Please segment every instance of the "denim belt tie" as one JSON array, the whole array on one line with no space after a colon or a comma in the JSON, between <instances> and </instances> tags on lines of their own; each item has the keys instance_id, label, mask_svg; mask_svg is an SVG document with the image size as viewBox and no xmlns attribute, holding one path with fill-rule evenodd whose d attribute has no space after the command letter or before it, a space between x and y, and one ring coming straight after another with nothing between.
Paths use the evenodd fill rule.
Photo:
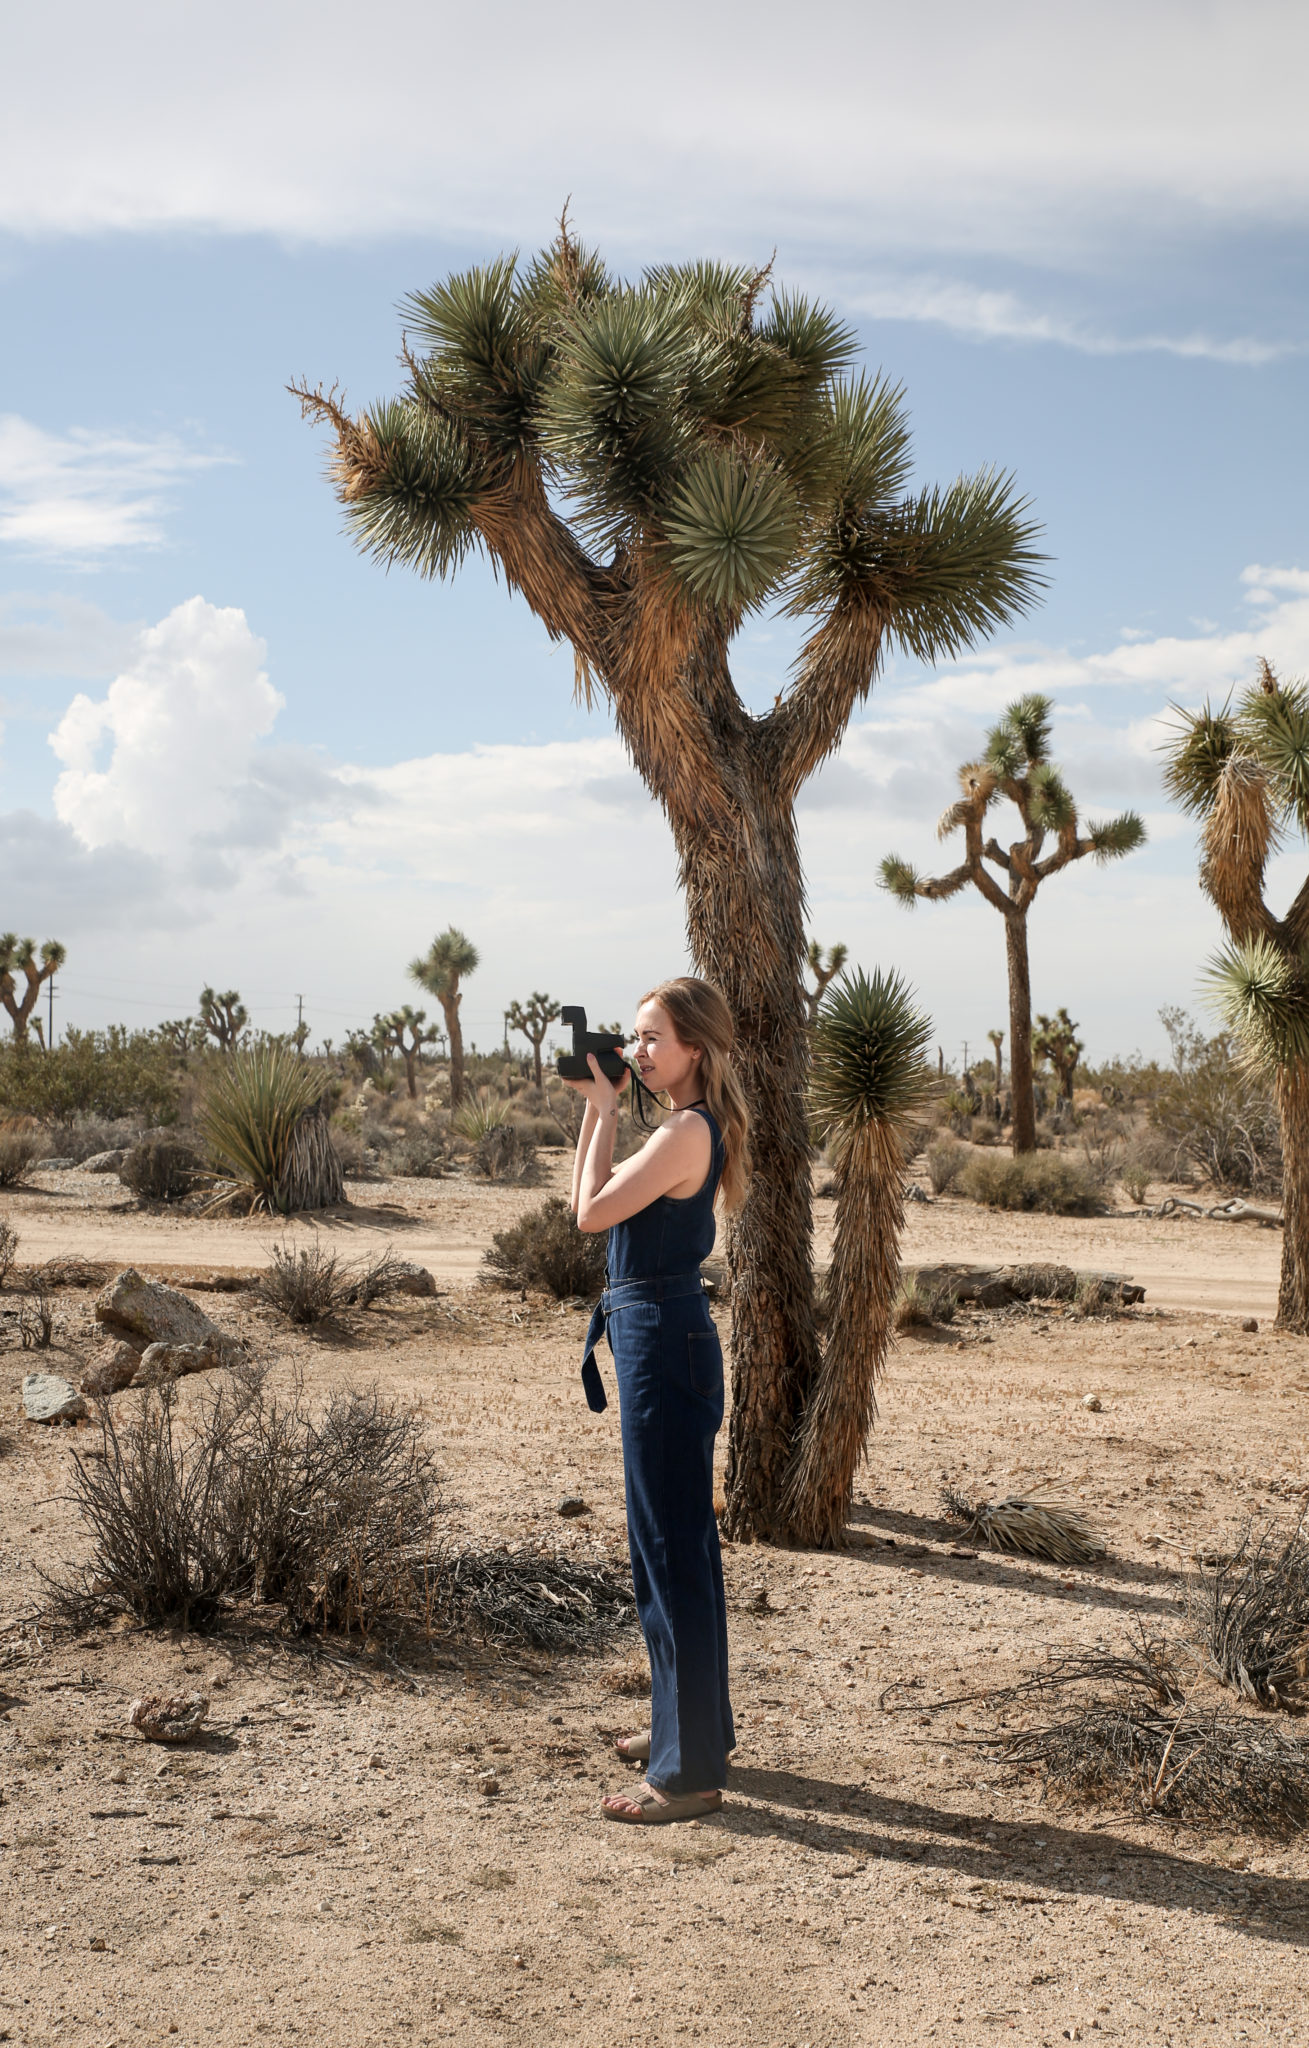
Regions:
<instances>
[{"instance_id":1,"label":"denim belt tie","mask_svg":"<svg viewBox=\"0 0 1309 2048\"><path fill-rule=\"evenodd\" d=\"M603 1412L609 1403L594 1355L611 1315L632 1304L651 1302L655 1303L704 1293L704 1285L700 1271L688 1274L618 1282L605 1288L592 1314L586 1336L581 1374L588 1407L594 1412Z\"/></svg>"}]
</instances>

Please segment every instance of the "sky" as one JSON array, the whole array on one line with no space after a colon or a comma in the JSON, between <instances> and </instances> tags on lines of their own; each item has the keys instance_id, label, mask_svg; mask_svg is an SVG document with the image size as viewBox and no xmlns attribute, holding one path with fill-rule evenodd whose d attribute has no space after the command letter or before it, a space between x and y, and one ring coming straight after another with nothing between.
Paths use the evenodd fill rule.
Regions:
<instances>
[{"instance_id":1,"label":"sky","mask_svg":"<svg viewBox=\"0 0 1309 2048\"><path fill-rule=\"evenodd\" d=\"M480 11L398 0L103 6L51 0L6 29L14 94L0 137L0 927L67 943L55 1024L147 1023L192 1012L202 984L239 987L257 1024L333 1037L412 997L405 964L451 921L481 948L464 1015L479 1044L499 1041L504 1007L538 989L614 1018L686 958L671 844L604 713L574 704L572 662L479 563L445 586L382 571L352 552L323 474L324 448L285 388L293 377L338 381L357 404L396 388L400 298L457 268L548 242L561 207L619 271L704 255L773 263L778 280L828 300L857 330L866 363L905 385L920 481L996 465L1012 472L1044 528L1049 588L1022 625L934 672L895 657L799 810L813 934L914 982L952 1059L1007 1021L1002 920L973 894L906 912L876 887L884 853L947 866L934 826L988 723L1023 689L1054 695L1056 753L1087 816L1140 809L1150 846L1110 868L1083 864L1048 883L1032 915L1033 1000L1079 1018L1090 1057L1162 1049L1161 1004L1191 1005L1217 929L1195 883L1194 828L1166 809L1158 759L1170 708L1241 686L1263 653L1291 673L1309 672L1309 521L1306 514L1309 156L1301 105L1309 16L1288 1L954 5L671 6L628 18L587 4ZM761 709L786 685L795 629L765 617L746 623L733 654L741 694ZM1290 847L1273 880L1289 896L1305 854Z\"/></svg>"}]
</instances>

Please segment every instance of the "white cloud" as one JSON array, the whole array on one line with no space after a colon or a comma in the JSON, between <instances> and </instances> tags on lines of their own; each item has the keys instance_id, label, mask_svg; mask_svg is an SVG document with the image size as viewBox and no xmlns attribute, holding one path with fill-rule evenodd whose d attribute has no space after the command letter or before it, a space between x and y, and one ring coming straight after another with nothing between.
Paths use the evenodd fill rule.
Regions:
<instances>
[{"instance_id":1,"label":"white cloud","mask_svg":"<svg viewBox=\"0 0 1309 2048\"><path fill-rule=\"evenodd\" d=\"M64 983L75 1020L179 1013L207 979L241 987L260 1022L284 1027L304 991L315 1031L335 1031L409 996L403 966L434 932L453 920L475 935L485 964L468 992L469 1029L483 1044L497 1041L506 1002L534 986L621 1015L639 987L686 957L675 858L666 825L610 732L544 745L488 745L366 769L276 745L277 696L245 614L192 599L148 631L103 697L75 696L52 739L63 768L55 787L56 823L18 815L0 821L8 924L64 938L72 950ZM1032 687L1056 694L1055 750L1087 815L1104 816L1132 804L1148 815L1148 850L1106 870L1077 869L1053 882L1039 903L1032 942L1037 1003L1069 1002L1099 1050L1157 1044L1159 1003L1191 1000L1215 927L1195 882L1191 827L1164 806L1157 753L1167 702L1244 682L1259 651L1294 667L1309 664L1309 574L1259 566L1243 579L1257 616L1248 631L1124 642L1104 655L1012 646L936 678L889 678L799 806L813 932L849 943L856 960L901 965L938 1019L946 1043L1004 1020L1003 946L996 920L970 898L905 914L877 888L878 863L891 850L933 869L952 857L935 839L935 820L954 793L954 772L1004 701Z\"/></svg>"},{"instance_id":2,"label":"white cloud","mask_svg":"<svg viewBox=\"0 0 1309 2048\"><path fill-rule=\"evenodd\" d=\"M67 559L99 559L118 550L157 546L164 542L171 503L168 490L183 476L229 458L193 449L171 434L149 437L75 427L59 436L13 414L0 416L0 541L32 554Z\"/></svg>"},{"instance_id":3,"label":"white cloud","mask_svg":"<svg viewBox=\"0 0 1309 2048\"><path fill-rule=\"evenodd\" d=\"M1009 291L983 288L946 277L887 278L857 292L852 302L858 310L874 318L941 325L957 334L977 340L1010 340L1059 344L1087 354L1103 356L1161 353L1185 359L1203 359L1246 367L1258 367L1299 351L1295 344L1266 342L1249 335L1222 339L1205 333L1117 335L1070 318L1032 309Z\"/></svg>"},{"instance_id":4,"label":"white cloud","mask_svg":"<svg viewBox=\"0 0 1309 2048\"><path fill-rule=\"evenodd\" d=\"M1309 19L1291 0L1109 1L1053 12L1025 0L894 9L853 0L812 0L800 27L792 5L762 0L749 13L667 0L655 18L578 0L552 11L511 0L494 17L441 0L373 0L362 60L341 59L360 39L355 0L322 0L311 20L294 0L229 0L217 39L204 13L147 0L110 10L93 0L23 10L9 26L6 57L25 90L12 98L0 138L0 223L24 234L192 226L334 238L388 232L534 238L568 192L588 230L613 242L745 235L770 247L777 235L887 247L1043 252L1061 261L1093 232L1101 248L1142 223L1179 230L1226 221L1301 222L1309 197L1302 101Z\"/></svg>"}]
</instances>

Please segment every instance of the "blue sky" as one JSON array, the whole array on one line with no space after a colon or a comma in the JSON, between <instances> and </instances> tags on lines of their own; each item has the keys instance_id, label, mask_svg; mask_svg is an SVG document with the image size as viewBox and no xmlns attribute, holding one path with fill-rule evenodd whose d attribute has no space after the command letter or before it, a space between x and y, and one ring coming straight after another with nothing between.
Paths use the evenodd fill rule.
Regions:
<instances>
[{"instance_id":1,"label":"blue sky","mask_svg":"<svg viewBox=\"0 0 1309 2048\"><path fill-rule=\"evenodd\" d=\"M146 1021L192 1008L202 980L239 984L261 1023L285 1024L300 990L317 1029L334 1034L405 997L404 962L452 918L484 947L467 1003L478 1036L496 1038L505 1002L538 986L612 1014L682 953L669 844L600 715L572 705L572 663L480 567L440 587L363 563L343 541L317 441L283 387L293 374L339 379L357 402L394 386L400 295L454 267L545 240L568 193L577 228L627 271L668 255L770 256L780 279L828 298L857 325L868 358L907 386L921 476L938 480L994 462L1014 472L1045 525L1051 588L1023 629L936 677L893 662L838 762L808 794L803 829L815 931L910 973L951 1048L1005 1018L999 921L978 902L902 914L872 886L885 850L937 862L931 826L981 728L1018 688L1054 690L1059 751L1090 811L1137 806L1151 815L1152 848L1114 870L1060 877L1035 916L1037 1005L1070 1004L1095 1052L1159 1044L1159 1002L1191 1000L1213 927L1195 888L1191 833L1163 814L1154 748L1166 702L1239 683L1259 650L1309 669L1309 551L1304 492L1309 161L1296 94L1307 28L1290 5L1032 8L818 6L798 48L790 10L665 9L653 40L597 8L509 9L498 47L479 45L474 16L400 4L316 9L312 49L297 5L226 10L221 43L176 9L54 4L19 30L19 56L34 87L0 142L0 823L7 878L0 924L70 944L61 1013L67 1022ZM736 673L747 700L763 705L784 684L793 635L764 620L742 634ZM605 877L594 901L573 880L584 850ZM402 67L376 60L391 36L408 54ZM603 916L614 890L637 917Z\"/></svg>"}]
</instances>

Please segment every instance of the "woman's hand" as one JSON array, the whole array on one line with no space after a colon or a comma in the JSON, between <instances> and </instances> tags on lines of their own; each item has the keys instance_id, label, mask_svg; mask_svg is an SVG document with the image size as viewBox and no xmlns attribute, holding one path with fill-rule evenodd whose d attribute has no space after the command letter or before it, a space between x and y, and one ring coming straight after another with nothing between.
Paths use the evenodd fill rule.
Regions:
<instances>
[{"instance_id":1,"label":"woman's hand","mask_svg":"<svg viewBox=\"0 0 1309 2048\"><path fill-rule=\"evenodd\" d=\"M601 1122L615 1119L620 1098L630 1081L630 1071L625 1067L623 1074L617 1082L612 1082L600 1067L595 1054L588 1054L587 1058L592 1077L589 1081L566 1081L565 1085L582 1095L591 1104Z\"/></svg>"}]
</instances>

